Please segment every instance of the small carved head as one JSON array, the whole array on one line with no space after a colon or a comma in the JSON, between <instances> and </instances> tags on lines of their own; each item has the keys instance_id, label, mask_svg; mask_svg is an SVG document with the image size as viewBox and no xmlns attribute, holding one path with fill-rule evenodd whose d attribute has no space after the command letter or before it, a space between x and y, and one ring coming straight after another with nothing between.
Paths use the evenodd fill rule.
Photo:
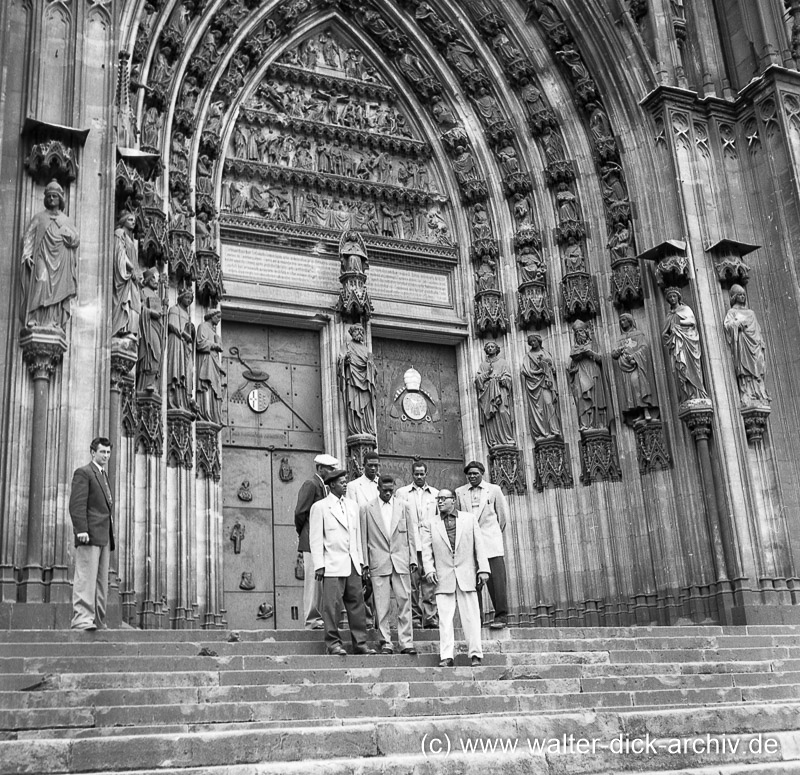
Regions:
<instances>
[{"instance_id":1,"label":"small carved head","mask_svg":"<svg viewBox=\"0 0 800 775\"><path fill-rule=\"evenodd\" d=\"M488 341L484 347L484 351L486 355L490 357L499 353L501 348L493 341Z\"/></svg>"},{"instance_id":2,"label":"small carved head","mask_svg":"<svg viewBox=\"0 0 800 775\"><path fill-rule=\"evenodd\" d=\"M362 342L364 338L364 330L363 326L359 324L355 324L350 327L348 331L353 341L358 342Z\"/></svg>"},{"instance_id":3,"label":"small carved head","mask_svg":"<svg viewBox=\"0 0 800 775\"><path fill-rule=\"evenodd\" d=\"M531 350L536 351L540 349L542 345L542 337L537 333L530 333L527 338L527 342L531 349Z\"/></svg>"},{"instance_id":4,"label":"small carved head","mask_svg":"<svg viewBox=\"0 0 800 775\"><path fill-rule=\"evenodd\" d=\"M675 307L682 302L682 295L680 291L677 287L667 287L665 290L665 297L670 307Z\"/></svg>"},{"instance_id":5,"label":"small carved head","mask_svg":"<svg viewBox=\"0 0 800 775\"><path fill-rule=\"evenodd\" d=\"M136 217L134 214L127 210L123 210L120 214L118 221L118 226L121 228L126 228L131 230L135 229Z\"/></svg>"},{"instance_id":6,"label":"small carved head","mask_svg":"<svg viewBox=\"0 0 800 775\"><path fill-rule=\"evenodd\" d=\"M619 324L620 328L623 333L636 328L635 318L629 313L622 313L619 317Z\"/></svg>"},{"instance_id":7,"label":"small carved head","mask_svg":"<svg viewBox=\"0 0 800 775\"><path fill-rule=\"evenodd\" d=\"M585 344L591 340L591 331L585 322L581 320L576 320L572 327L575 339L578 344Z\"/></svg>"},{"instance_id":8,"label":"small carved head","mask_svg":"<svg viewBox=\"0 0 800 775\"><path fill-rule=\"evenodd\" d=\"M738 284L733 284L729 290L729 295L730 305L733 306L737 304L745 305L747 301L746 291L745 291L744 287Z\"/></svg>"},{"instance_id":9,"label":"small carved head","mask_svg":"<svg viewBox=\"0 0 800 775\"><path fill-rule=\"evenodd\" d=\"M56 207L63 211L65 208L65 199L63 189L57 180L53 179L46 185L44 193L44 206L48 209L52 209Z\"/></svg>"}]
</instances>

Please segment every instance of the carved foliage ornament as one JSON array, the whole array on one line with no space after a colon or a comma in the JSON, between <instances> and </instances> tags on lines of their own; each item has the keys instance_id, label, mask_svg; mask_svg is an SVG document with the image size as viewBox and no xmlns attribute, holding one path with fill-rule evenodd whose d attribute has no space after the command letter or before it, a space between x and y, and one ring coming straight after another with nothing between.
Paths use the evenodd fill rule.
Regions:
<instances>
[{"instance_id":1,"label":"carved foliage ornament","mask_svg":"<svg viewBox=\"0 0 800 775\"><path fill-rule=\"evenodd\" d=\"M490 466L491 482L500 486L506 494L524 494L527 490L524 472L524 464L521 459L519 449L508 447L497 447L490 452Z\"/></svg>"},{"instance_id":2,"label":"carved foliage ornament","mask_svg":"<svg viewBox=\"0 0 800 775\"><path fill-rule=\"evenodd\" d=\"M556 439L548 439L535 442L534 453L536 477L535 485L539 493L547 488L572 488L574 484L571 468L569 448L563 441Z\"/></svg>"}]
</instances>

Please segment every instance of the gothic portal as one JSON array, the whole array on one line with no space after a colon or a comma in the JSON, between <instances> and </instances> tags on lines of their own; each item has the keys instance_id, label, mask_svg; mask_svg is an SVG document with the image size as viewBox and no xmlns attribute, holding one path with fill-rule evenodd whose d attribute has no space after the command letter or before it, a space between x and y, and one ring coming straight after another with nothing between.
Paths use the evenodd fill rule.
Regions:
<instances>
[{"instance_id":1,"label":"gothic portal","mask_svg":"<svg viewBox=\"0 0 800 775\"><path fill-rule=\"evenodd\" d=\"M408 483L414 455L428 461L433 485L459 485L464 461L477 458L508 495L513 515L505 538L514 623L543 626L800 621L800 509L798 481L800 294L796 255L800 237L800 1L792 0L358 0L8 0L0 6L0 176L5 356L0 370L0 621L3 626L67 626L73 534L67 510L72 469L86 462L92 436L111 437L117 544L111 571L114 616L143 628L300 627L303 591L292 515L298 490L322 450L358 471L364 451L378 448L385 470Z\"/></svg>"}]
</instances>

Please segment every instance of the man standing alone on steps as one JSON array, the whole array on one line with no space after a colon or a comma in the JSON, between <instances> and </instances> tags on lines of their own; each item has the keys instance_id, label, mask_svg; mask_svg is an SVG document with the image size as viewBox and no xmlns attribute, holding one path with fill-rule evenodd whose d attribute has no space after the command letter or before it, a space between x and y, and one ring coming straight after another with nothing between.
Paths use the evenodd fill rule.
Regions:
<instances>
[{"instance_id":1,"label":"man standing alone on steps","mask_svg":"<svg viewBox=\"0 0 800 775\"><path fill-rule=\"evenodd\" d=\"M105 468L112 452L109 438L97 437L90 444L91 462L75 471L73 477L69 509L75 535L75 564L73 580L73 614L71 625L73 629L89 630L108 629L105 622L110 552L115 549L113 526L113 499Z\"/></svg>"},{"instance_id":2,"label":"man standing alone on steps","mask_svg":"<svg viewBox=\"0 0 800 775\"><path fill-rule=\"evenodd\" d=\"M303 483L298 494L295 512L295 524L298 535L298 551L303 554L304 568L304 595L303 599L305 619L304 623L305 629L322 629L324 625L321 615L321 605L322 585L316 580L309 541L309 518L312 505L326 497L328 493L324 480L329 473L339 467L339 461L331 455L321 454L314 458L316 470L315 476Z\"/></svg>"}]
</instances>

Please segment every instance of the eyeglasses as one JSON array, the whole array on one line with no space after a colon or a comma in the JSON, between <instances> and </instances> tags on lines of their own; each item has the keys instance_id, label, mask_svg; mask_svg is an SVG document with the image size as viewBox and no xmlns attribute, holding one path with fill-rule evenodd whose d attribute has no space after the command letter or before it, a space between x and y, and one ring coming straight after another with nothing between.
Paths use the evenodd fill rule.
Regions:
<instances>
[{"instance_id":1,"label":"eyeglasses","mask_svg":"<svg viewBox=\"0 0 800 775\"><path fill-rule=\"evenodd\" d=\"M454 496L437 496L436 500L438 501L442 501L452 499L454 499Z\"/></svg>"}]
</instances>

